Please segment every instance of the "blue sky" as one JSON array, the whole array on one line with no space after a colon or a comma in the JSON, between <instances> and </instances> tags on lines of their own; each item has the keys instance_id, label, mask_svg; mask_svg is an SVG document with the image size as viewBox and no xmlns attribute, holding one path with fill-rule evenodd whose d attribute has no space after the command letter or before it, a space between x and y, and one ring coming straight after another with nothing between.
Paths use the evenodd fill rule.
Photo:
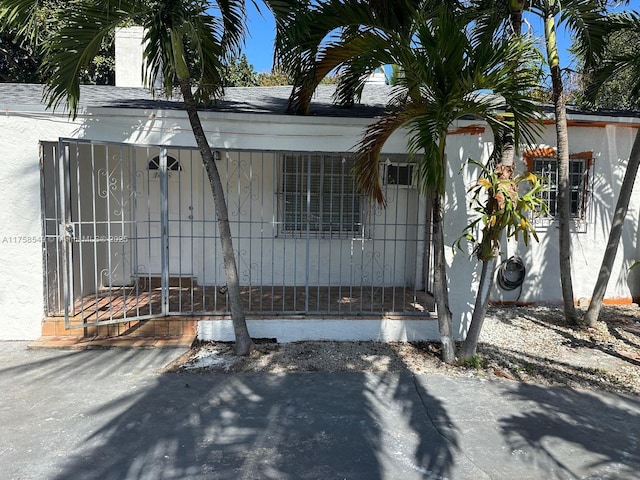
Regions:
<instances>
[{"instance_id":1,"label":"blue sky","mask_svg":"<svg viewBox=\"0 0 640 480\"><path fill-rule=\"evenodd\" d=\"M275 25L272 15L268 12L266 8L261 8L261 13L258 12L252 2L247 2L247 7L249 19L248 26L250 34L246 41L245 53L249 62L258 73L270 73L273 62L273 44L275 32Z\"/></svg>"},{"instance_id":2,"label":"blue sky","mask_svg":"<svg viewBox=\"0 0 640 480\"><path fill-rule=\"evenodd\" d=\"M267 73L271 71L273 60L273 41L275 30L275 25L271 14L263 7L262 14L258 12L252 2L247 2L248 8L249 21L248 26L250 35L247 39L244 53L247 55L248 61L258 73ZM564 68L572 66L572 59L567 50L570 45L570 39L564 30L560 29L558 37L561 59L561 63ZM541 22L531 19L531 25L536 35L541 36L543 32ZM640 0L632 0L629 7L625 8L640 10Z\"/></svg>"}]
</instances>

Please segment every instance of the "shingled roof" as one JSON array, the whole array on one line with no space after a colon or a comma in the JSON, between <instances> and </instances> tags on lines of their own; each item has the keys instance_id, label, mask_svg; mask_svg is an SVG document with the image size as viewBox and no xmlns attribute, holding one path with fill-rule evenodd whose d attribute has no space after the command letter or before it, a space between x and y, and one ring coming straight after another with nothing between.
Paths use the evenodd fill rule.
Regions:
<instances>
[{"instance_id":1,"label":"shingled roof","mask_svg":"<svg viewBox=\"0 0 640 480\"><path fill-rule=\"evenodd\" d=\"M129 108L138 109L182 109L180 98L168 99L153 95L148 89L107 86L82 85L79 107L83 109L94 107ZM202 110L244 113L285 114L287 103L291 90L291 86L278 86L276 87L234 87L226 88L224 97ZM380 115L384 110L391 93L392 88L386 85L366 85L362 103L355 105L351 108L340 108L331 101L335 89L334 85L320 85L313 97L310 114L318 116L339 117L357 117L370 118ZM13 110L12 106L23 108L30 106L43 108L44 104L42 100L43 86L34 84L18 84L0 83L0 108Z\"/></svg>"},{"instance_id":2,"label":"shingled roof","mask_svg":"<svg viewBox=\"0 0 640 480\"><path fill-rule=\"evenodd\" d=\"M94 107L177 110L183 108L179 95L171 99L165 99L161 93L155 96L148 89L110 86L82 85L79 107L83 109ZM277 86L273 87L227 87L223 98L201 109L207 111L266 114L286 114L287 101L291 92L291 86ZM310 115L325 117L340 117L373 118L382 114L392 93L392 86L378 84L367 84L364 90L361 103L349 108L338 107L331 100L336 87L332 85L319 85L312 99ZM44 110L44 104L42 100L43 86L35 84L0 83L0 108L6 111L35 108ZM625 110L613 110L585 111L568 106L567 111L568 115L594 115L606 117L639 117L638 112ZM549 105L541 105L541 111L547 116L553 116L553 107Z\"/></svg>"}]
</instances>

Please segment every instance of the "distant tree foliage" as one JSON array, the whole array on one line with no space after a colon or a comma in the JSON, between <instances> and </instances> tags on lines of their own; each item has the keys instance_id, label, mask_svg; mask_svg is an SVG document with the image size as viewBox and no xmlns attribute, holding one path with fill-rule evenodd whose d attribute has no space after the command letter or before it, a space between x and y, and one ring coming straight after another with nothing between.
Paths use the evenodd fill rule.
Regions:
<instances>
[{"instance_id":1,"label":"distant tree foliage","mask_svg":"<svg viewBox=\"0 0 640 480\"><path fill-rule=\"evenodd\" d=\"M244 54L239 58L231 58L226 68L224 79L224 87L245 87L258 86L259 84L258 75L254 69L253 65L249 64L246 55Z\"/></svg>"},{"instance_id":2,"label":"distant tree foliage","mask_svg":"<svg viewBox=\"0 0 640 480\"><path fill-rule=\"evenodd\" d=\"M65 25L67 12L78 0L41 0L36 14L38 18L38 30L34 32L29 41L20 42L15 40L15 31L11 29L3 31L0 35L0 82L7 83L44 83L46 80L38 68L41 63L43 54L42 47L55 32ZM111 34L102 44L100 54L94 59L89 68L84 69L81 73L81 82L87 84L113 85L115 80L115 61L114 38Z\"/></svg>"},{"instance_id":3,"label":"distant tree foliage","mask_svg":"<svg viewBox=\"0 0 640 480\"><path fill-rule=\"evenodd\" d=\"M292 79L285 73L278 68L274 68L270 73L262 73L258 74L259 85L267 87L272 86L279 86L292 85Z\"/></svg>"},{"instance_id":4,"label":"distant tree foliage","mask_svg":"<svg viewBox=\"0 0 640 480\"><path fill-rule=\"evenodd\" d=\"M115 37L112 33L103 41L100 52L92 61L89 68L81 70L81 80L84 84L107 85L115 85Z\"/></svg>"},{"instance_id":5,"label":"distant tree foliage","mask_svg":"<svg viewBox=\"0 0 640 480\"><path fill-rule=\"evenodd\" d=\"M589 72L583 72L582 80L579 85L576 97L576 102L581 108L624 110L638 110L640 106L631 97L630 93L637 80L628 68L614 75L610 80L603 84L593 104L587 104L583 94L589 79ZM614 34L609 38L608 45L605 56L606 59L611 59L615 56L624 56L637 54L640 49L640 31L623 30Z\"/></svg>"},{"instance_id":6,"label":"distant tree foliage","mask_svg":"<svg viewBox=\"0 0 640 480\"><path fill-rule=\"evenodd\" d=\"M276 67L272 71L271 73L262 73L258 74L258 81L260 86L268 87L273 86L289 86L293 85L293 79L286 73L283 70ZM339 81L336 76L327 76L322 79L320 83L323 84L335 84Z\"/></svg>"},{"instance_id":7,"label":"distant tree foliage","mask_svg":"<svg viewBox=\"0 0 640 480\"><path fill-rule=\"evenodd\" d=\"M0 82L5 83L40 83L41 80L37 72L38 67L42 56L32 48L26 45L22 46L14 41L12 32L3 32L0 36Z\"/></svg>"}]
</instances>

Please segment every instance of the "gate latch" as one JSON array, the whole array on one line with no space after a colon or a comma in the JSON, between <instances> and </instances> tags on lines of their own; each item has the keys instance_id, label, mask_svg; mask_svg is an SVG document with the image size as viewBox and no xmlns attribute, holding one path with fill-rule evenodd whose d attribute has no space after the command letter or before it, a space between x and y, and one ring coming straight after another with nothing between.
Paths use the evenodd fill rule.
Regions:
<instances>
[{"instance_id":1,"label":"gate latch","mask_svg":"<svg viewBox=\"0 0 640 480\"><path fill-rule=\"evenodd\" d=\"M68 241L73 241L75 238L75 227L73 223L68 223L70 224L60 224L61 230L63 231L64 239Z\"/></svg>"}]
</instances>

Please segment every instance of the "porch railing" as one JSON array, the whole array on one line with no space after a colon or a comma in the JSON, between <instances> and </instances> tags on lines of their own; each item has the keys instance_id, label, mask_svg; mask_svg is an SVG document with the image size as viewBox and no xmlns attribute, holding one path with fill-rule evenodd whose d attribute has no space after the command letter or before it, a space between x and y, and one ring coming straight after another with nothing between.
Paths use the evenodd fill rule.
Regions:
<instances>
[{"instance_id":1,"label":"porch railing","mask_svg":"<svg viewBox=\"0 0 640 480\"><path fill-rule=\"evenodd\" d=\"M66 314L72 323L89 325L168 315L228 315L226 284L213 199L198 151L192 148L128 145L63 139L56 143L42 143L41 177L45 300L48 315ZM429 211L427 202L405 179L398 185L397 174L387 177L387 168L407 160L397 156L384 158L380 165L387 207L381 208L355 193L349 155L343 153L218 150L215 155L225 189L245 312L263 315L423 315L432 310Z\"/></svg>"}]
</instances>

